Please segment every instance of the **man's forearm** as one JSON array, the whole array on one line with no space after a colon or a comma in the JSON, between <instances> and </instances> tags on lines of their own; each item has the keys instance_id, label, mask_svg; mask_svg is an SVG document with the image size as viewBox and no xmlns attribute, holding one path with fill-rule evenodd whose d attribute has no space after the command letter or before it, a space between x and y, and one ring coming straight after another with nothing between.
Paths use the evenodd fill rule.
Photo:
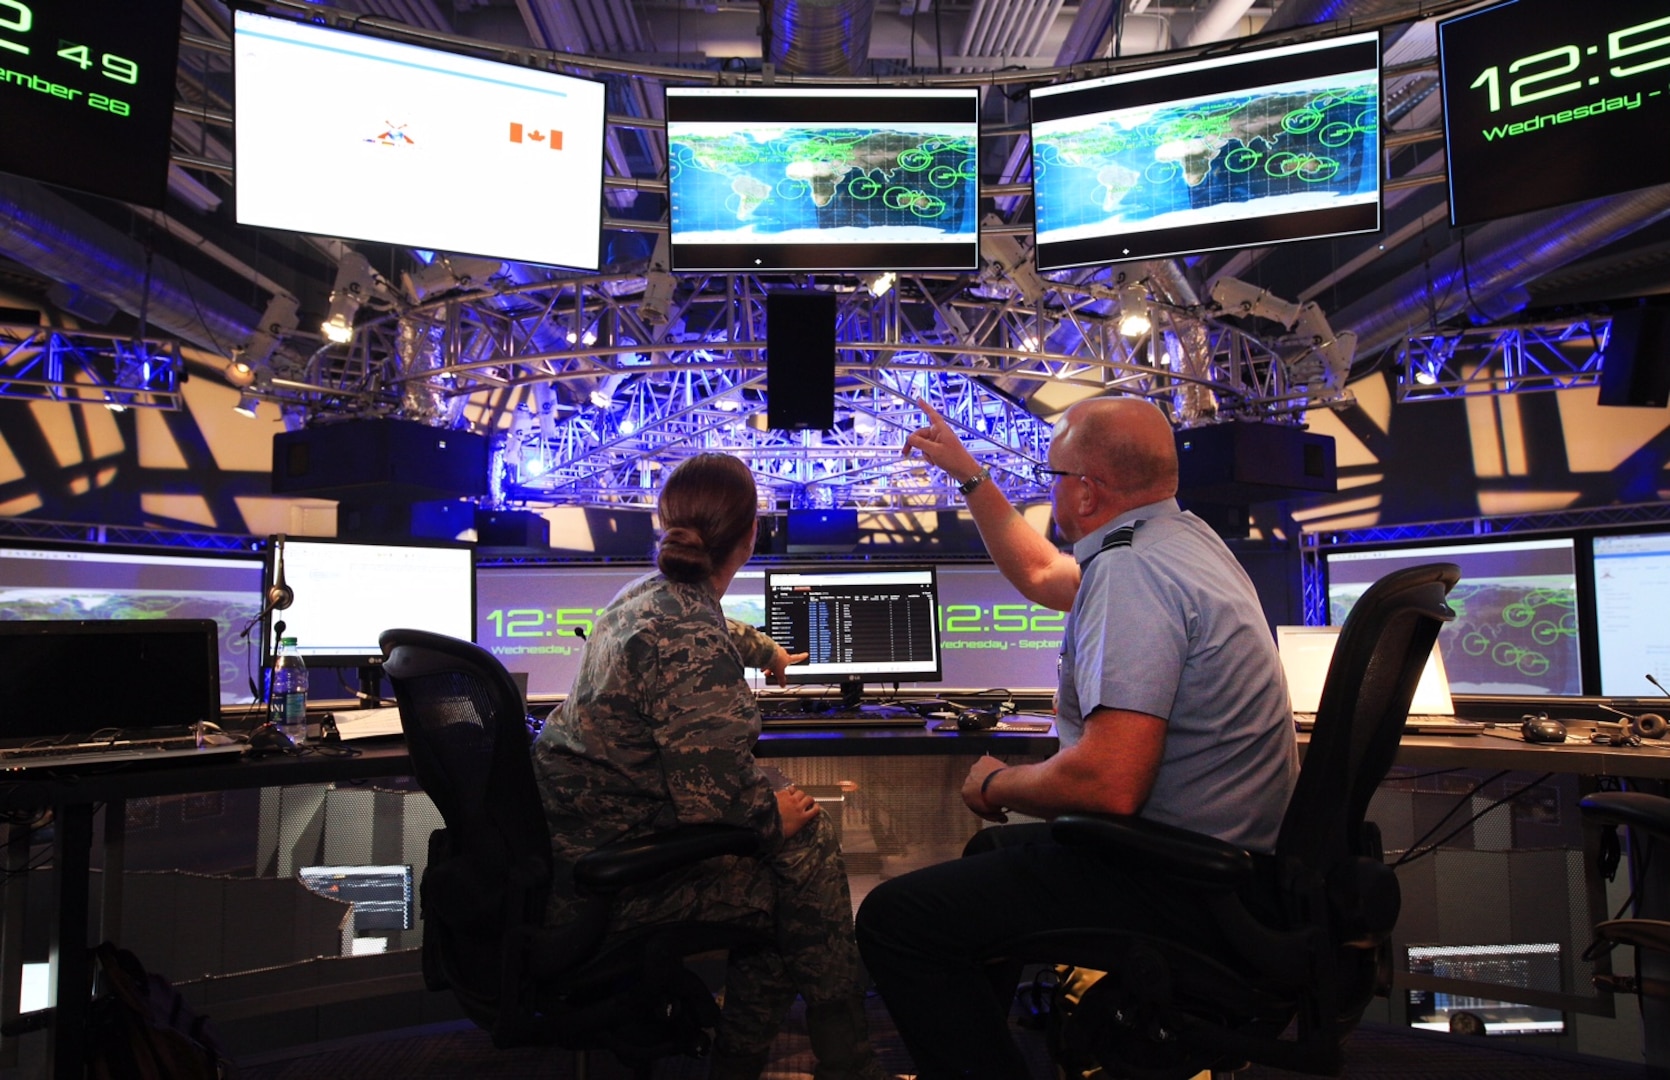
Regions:
<instances>
[{"instance_id":1,"label":"man's forearm","mask_svg":"<svg viewBox=\"0 0 1670 1080\"><path fill-rule=\"evenodd\" d=\"M1007 581L1032 602L1057 610L1070 610L1079 582L1078 567L1071 557L1061 552L1025 520L998 486L988 482L978 486L967 496L967 507L994 563Z\"/></svg>"}]
</instances>

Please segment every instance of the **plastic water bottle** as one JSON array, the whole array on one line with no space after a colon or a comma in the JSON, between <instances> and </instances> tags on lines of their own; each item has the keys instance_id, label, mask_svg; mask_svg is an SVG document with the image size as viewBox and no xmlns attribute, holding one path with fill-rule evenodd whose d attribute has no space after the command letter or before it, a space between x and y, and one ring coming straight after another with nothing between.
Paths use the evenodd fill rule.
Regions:
<instances>
[{"instance_id":1,"label":"plastic water bottle","mask_svg":"<svg viewBox=\"0 0 1670 1080\"><path fill-rule=\"evenodd\" d=\"M295 744L301 744L306 735L306 699L308 687L308 673L304 660L296 650L296 638L287 637L282 639L273 665L269 711L269 719L279 725Z\"/></svg>"}]
</instances>

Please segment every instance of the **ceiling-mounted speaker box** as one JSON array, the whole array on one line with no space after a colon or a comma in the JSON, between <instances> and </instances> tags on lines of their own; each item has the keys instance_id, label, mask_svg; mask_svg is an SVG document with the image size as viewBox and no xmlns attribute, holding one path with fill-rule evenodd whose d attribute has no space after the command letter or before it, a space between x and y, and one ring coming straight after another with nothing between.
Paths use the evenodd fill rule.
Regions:
<instances>
[{"instance_id":1,"label":"ceiling-mounted speaker box","mask_svg":"<svg viewBox=\"0 0 1670 1080\"><path fill-rule=\"evenodd\" d=\"M1602 365L1598 404L1602 406L1663 407L1670 402L1670 309L1634 308L1614 313Z\"/></svg>"},{"instance_id":2,"label":"ceiling-mounted speaker box","mask_svg":"<svg viewBox=\"0 0 1670 1080\"><path fill-rule=\"evenodd\" d=\"M1333 492L1338 489L1334 438L1291 426L1253 422L1232 422L1177 431L1175 435L1179 465L1179 499L1231 506L1286 499L1306 492Z\"/></svg>"},{"instance_id":3,"label":"ceiling-mounted speaker box","mask_svg":"<svg viewBox=\"0 0 1670 1080\"><path fill-rule=\"evenodd\" d=\"M488 439L466 431L445 430L410 421L377 418L322 425L274 435L272 485L274 494L310 495L360 503L398 503L483 495L488 492Z\"/></svg>"}]
</instances>

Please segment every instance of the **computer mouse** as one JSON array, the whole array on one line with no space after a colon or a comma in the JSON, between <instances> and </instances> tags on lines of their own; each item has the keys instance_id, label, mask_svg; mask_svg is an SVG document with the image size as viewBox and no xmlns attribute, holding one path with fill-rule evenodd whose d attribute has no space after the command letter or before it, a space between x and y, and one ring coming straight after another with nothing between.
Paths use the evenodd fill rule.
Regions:
<instances>
[{"instance_id":1,"label":"computer mouse","mask_svg":"<svg viewBox=\"0 0 1670 1080\"><path fill-rule=\"evenodd\" d=\"M981 731L988 730L995 726L999 717L995 711L979 709L965 709L957 715L957 726L959 731Z\"/></svg>"},{"instance_id":2,"label":"computer mouse","mask_svg":"<svg viewBox=\"0 0 1670 1080\"><path fill-rule=\"evenodd\" d=\"M1564 743L1568 737L1565 725L1560 721L1551 719L1544 714L1533 716L1527 716L1523 718L1521 729L1522 736L1525 741L1535 743Z\"/></svg>"},{"instance_id":3,"label":"computer mouse","mask_svg":"<svg viewBox=\"0 0 1670 1080\"><path fill-rule=\"evenodd\" d=\"M295 753L296 745L289 735L275 722L269 721L259 725L250 731L247 754L252 757L260 757L276 753Z\"/></svg>"}]
</instances>

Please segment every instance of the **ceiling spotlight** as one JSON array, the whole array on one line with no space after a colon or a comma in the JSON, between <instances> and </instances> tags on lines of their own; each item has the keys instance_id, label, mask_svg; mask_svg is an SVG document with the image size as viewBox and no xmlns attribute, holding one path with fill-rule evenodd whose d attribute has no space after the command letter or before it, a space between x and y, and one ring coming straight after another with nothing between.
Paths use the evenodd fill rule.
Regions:
<instances>
[{"instance_id":1,"label":"ceiling spotlight","mask_svg":"<svg viewBox=\"0 0 1670 1080\"><path fill-rule=\"evenodd\" d=\"M1139 281L1122 285L1119 290L1120 316L1118 327L1120 334L1125 337L1135 339L1149 333L1152 327L1148 311L1148 296L1145 288Z\"/></svg>"},{"instance_id":2,"label":"ceiling spotlight","mask_svg":"<svg viewBox=\"0 0 1670 1080\"><path fill-rule=\"evenodd\" d=\"M869 291L872 296L879 299L891 291L896 283L897 277L896 273L892 271L881 271L871 275L866 275L861 279L865 288Z\"/></svg>"},{"instance_id":3,"label":"ceiling spotlight","mask_svg":"<svg viewBox=\"0 0 1670 1080\"><path fill-rule=\"evenodd\" d=\"M1413 376L1414 381L1419 385L1428 386L1436 385L1437 381L1436 375L1429 369L1425 367L1419 367L1414 371Z\"/></svg>"},{"instance_id":4,"label":"ceiling spotlight","mask_svg":"<svg viewBox=\"0 0 1670 1080\"><path fill-rule=\"evenodd\" d=\"M484 286L490 279L499 275L504 269L503 263L496 260L459 256L438 256L428 265L417 271L401 273L402 290L412 304L422 303L429 297L457 290Z\"/></svg>"},{"instance_id":5,"label":"ceiling spotlight","mask_svg":"<svg viewBox=\"0 0 1670 1080\"><path fill-rule=\"evenodd\" d=\"M234 406L233 411L237 414L254 419L257 415L259 400L254 394L246 392L240 395L238 403Z\"/></svg>"},{"instance_id":6,"label":"ceiling spotlight","mask_svg":"<svg viewBox=\"0 0 1670 1080\"><path fill-rule=\"evenodd\" d=\"M352 340L354 319L359 308L369 296L376 283L375 273L368 260L356 251L350 250L342 257L331 294L327 316L321 325L321 331L328 340L337 344L347 344Z\"/></svg>"},{"instance_id":7,"label":"ceiling spotlight","mask_svg":"<svg viewBox=\"0 0 1670 1080\"><path fill-rule=\"evenodd\" d=\"M227 382L235 388L242 389L253 385L256 380L256 373L253 367L240 356L230 361L225 367L224 372Z\"/></svg>"}]
</instances>

